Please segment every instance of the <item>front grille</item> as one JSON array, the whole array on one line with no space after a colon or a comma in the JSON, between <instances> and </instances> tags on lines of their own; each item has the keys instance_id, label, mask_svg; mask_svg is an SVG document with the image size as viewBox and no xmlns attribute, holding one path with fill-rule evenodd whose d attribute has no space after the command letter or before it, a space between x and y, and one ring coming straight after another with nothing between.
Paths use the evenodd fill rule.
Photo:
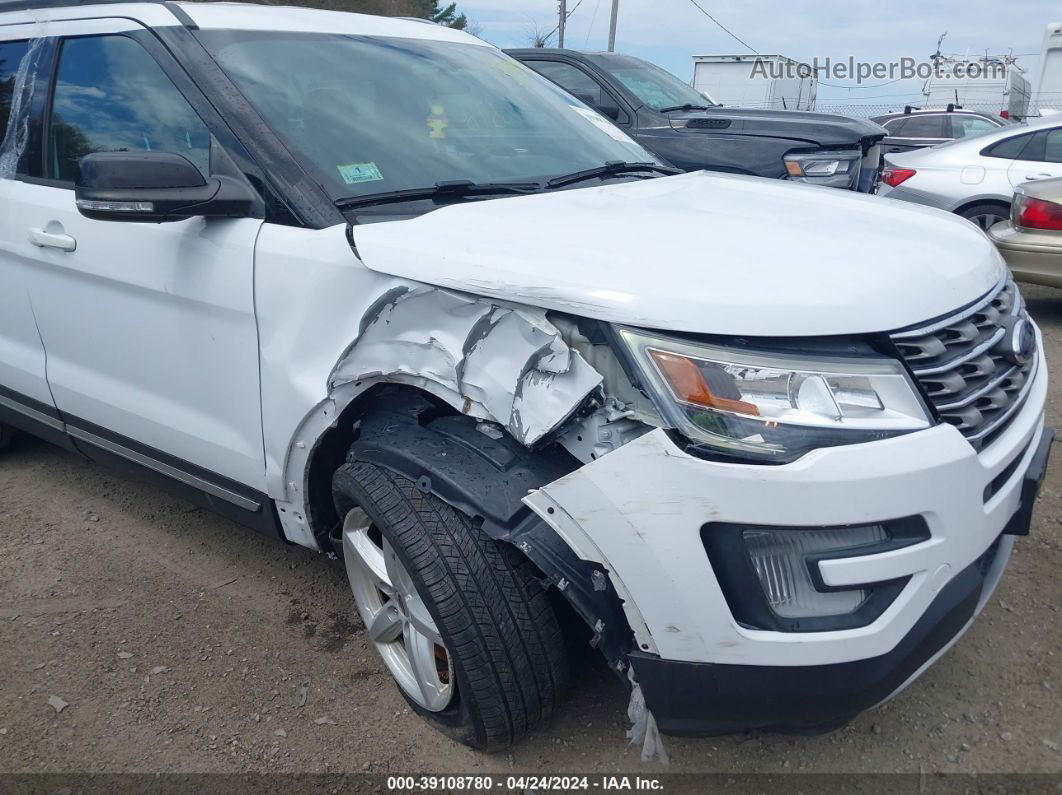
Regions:
<instances>
[{"instance_id":1,"label":"front grille","mask_svg":"<svg viewBox=\"0 0 1062 795\"><path fill-rule=\"evenodd\" d=\"M993 441L1005 428L1020 407L1031 385L1036 363L1036 354L1023 364L1017 364L1005 355L1009 346L1008 331L1016 318L1027 318L1018 289L1013 281L1006 280L986 296L971 306L945 318L893 333L891 337L943 421L955 425L978 451Z\"/></svg>"}]
</instances>

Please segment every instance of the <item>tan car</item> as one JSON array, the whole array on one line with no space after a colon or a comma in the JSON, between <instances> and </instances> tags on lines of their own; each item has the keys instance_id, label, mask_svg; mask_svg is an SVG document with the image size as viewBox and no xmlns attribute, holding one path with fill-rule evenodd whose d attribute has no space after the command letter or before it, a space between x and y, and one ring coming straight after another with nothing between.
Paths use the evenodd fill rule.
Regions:
<instances>
[{"instance_id":1,"label":"tan car","mask_svg":"<svg viewBox=\"0 0 1062 795\"><path fill-rule=\"evenodd\" d=\"M1016 189L1010 220L993 225L987 232L1007 262L1016 280L1062 288L1062 177L1024 183Z\"/></svg>"}]
</instances>

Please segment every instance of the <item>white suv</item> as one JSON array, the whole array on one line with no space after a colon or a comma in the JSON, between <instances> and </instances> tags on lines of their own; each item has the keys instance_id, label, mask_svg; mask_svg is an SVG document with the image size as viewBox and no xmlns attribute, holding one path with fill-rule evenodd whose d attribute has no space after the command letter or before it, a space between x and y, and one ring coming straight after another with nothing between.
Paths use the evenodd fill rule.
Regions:
<instances>
[{"instance_id":1,"label":"white suv","mask_svg":"<svg viewBox=\"0 0 1062 795\"><path fill-rule=\"evenodd\" d=\"M594 645L666 732L705 734L752 728L825 731L900 690L959 636L994 590L1017 536L1025 533L1052 439L1043 422L1047 375L1037 333L995 248L966 221L903 203L727 174L674 174L594 111L481 40L434 24L302 9L211 3L58 4L43 8L17 0L0 6L0 286L0 421L171 485L192 499L280 540L342 555L365 628L413 709L464 742L489 750L510 745L562 702L568 671L558 612L578 615Z\"/></svg>"}]
</instances>

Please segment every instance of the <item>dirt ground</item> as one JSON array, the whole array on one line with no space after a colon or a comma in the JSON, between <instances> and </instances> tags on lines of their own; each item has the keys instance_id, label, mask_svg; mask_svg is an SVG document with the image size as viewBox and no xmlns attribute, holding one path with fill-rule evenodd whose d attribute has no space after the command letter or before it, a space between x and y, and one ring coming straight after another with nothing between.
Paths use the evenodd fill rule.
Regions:
<instances>
[{"instance_id":1,"label":"dirt ground","mask_svg":"<svg viewBox=\"0 0 1062 795\"><path fill-rule=\"evenodd\" d=\"M575 668L573 695L554 720L508 754L482 755L449 741L410 712L367 642L340 567L313 552L272 542L144 485L133 483L49 445L23 437L0 468L0 772L496 772L660 772L658 763L644 764L624 739L626 698L623 689L593 657ZM759 734L697 740L666 738L673 772L1062 772L1062 576L1062 453L1056 448L1030 537L1021 540L997 595L967 636L919 681L892 702L831 735L810 738ZM1025 287L1031 310L1043 328L1053 372L1062 373L1062 291ZM1047 421L1062 427L1062 391L1057 376L1052 386Z\"/></svg>"}]
</instances>

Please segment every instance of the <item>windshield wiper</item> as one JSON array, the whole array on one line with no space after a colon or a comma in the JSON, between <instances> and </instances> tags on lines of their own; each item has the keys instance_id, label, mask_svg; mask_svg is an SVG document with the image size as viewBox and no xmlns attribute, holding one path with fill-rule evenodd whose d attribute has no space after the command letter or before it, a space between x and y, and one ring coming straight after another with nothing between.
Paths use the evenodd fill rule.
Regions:
<instances>
[{"instance_id":1,"label":"windshield wiper","mask_svg":"<svg viewBox=\"0 0 1062 795\"><path fill-rule=\"evenodd\" d=\"M475 196L534 193L541 190L543 186L537 182L518 182L476 183L466 180L438 181L434 186L399 190L337 199L334 204L339 208L343 209L401 202L445 198L461 198Z\"/></svg>"},{"instance_id":2,"label":"windshield wiper","mask_svg":"<svg viewBox=\"0 0 1062 795\"><path fill-rule=\"evenodd\" d=\"M649 162L638 162L610 161L601 166L551 178L546 184L546 188L556 188L598 177L611 176L644 171L652 171L668 175L681 174L680 170Z\"/></svg>"},{"instance_id":3,"label":"windshield wiper","mask_svg":"<svg viewBox=\"0 0 1062 795\"><path fill-rule=\"evenodd\" d=\"M710 109L710 106L686 103L681 105L671 106L658 109L657 112L662 113L666 113L676 111L683 111L706 110Z\"/></svg>"}]
</instances>

